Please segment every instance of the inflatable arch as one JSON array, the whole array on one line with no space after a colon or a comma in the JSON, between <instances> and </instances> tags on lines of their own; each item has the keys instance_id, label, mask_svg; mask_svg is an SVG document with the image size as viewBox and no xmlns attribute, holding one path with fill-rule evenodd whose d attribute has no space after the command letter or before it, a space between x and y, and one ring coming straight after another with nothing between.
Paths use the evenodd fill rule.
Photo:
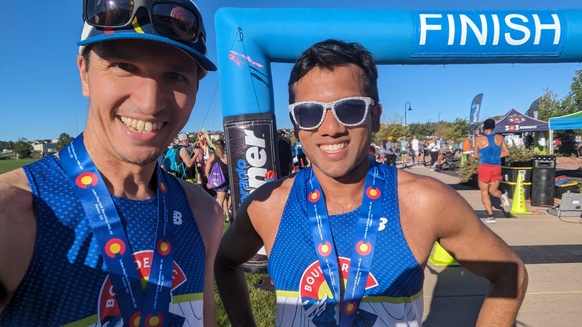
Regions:
<instances>
[{"instance_id":1,"label":"inflatable arch","mask_svg":"<svg viewBox=\"0 0 582 327\"><path fill-rule=\"evenodd\" d=\"M331 38L359 42L372 52L378 64L449 64L472 63L533 63L582 62L582 10L560 10L464 11L361 10L345 9L252 9L222 8L216 13L215 20L223 120L229 154L229 170L234 211L238 208L247 195L264 183L277 177L276 132L270 62L293 63L301 52L316 42Z\"/></svg>"}]
</instances>

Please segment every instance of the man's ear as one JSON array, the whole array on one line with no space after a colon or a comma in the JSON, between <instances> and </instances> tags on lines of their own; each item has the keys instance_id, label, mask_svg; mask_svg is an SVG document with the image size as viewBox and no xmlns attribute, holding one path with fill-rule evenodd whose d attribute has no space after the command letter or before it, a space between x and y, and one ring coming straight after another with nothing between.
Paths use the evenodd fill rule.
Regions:
<instances>
[{"instance_id":1,"label":"man's ear","mask_svg":"<svg viewBox=\"0 0 582 327\"><path fill-rule=\"evenodd\" d=\"M83 55L79 54L77 57L77 63L80 76L82 89L82 93L85 97L89 97L90 92L89 91L88 78L88 74L86 65L88 65Z\"/></svg>"},{"instance_id":2,"label":"man's ear","mask_svg":"<svg viewBox=\"0 0 582 327\"><path fill-rule=\"evenodd\" d=\"M378 105L373 106L371 110L371 114L372 132L378 132L380 128L380 123L382 111L382 105L380 104L376 104Z\"/></svg>"}]
</instances>

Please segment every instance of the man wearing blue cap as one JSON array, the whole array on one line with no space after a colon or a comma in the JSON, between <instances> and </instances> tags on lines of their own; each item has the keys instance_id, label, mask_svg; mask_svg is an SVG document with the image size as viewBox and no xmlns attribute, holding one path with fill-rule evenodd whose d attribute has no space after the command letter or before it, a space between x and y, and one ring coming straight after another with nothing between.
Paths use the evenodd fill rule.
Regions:
<instances>
[{"instance_id":1,"label":"man wearing blue cap","mask_svg":"<svg viewBox=\"0 0 582 327\"><path fill-rule=\"evenodd\" d=\"M64 325L87 326L103 325L148 326L216 325L212 267L222 230L222 210L204 190L161 171L156 160L185 125L195 104L199 81L210 71L217 69L206 56L205 31L200 13L193 1L179 0L169 3L153 0L84 0L84 26L77 63L79 69L83 94L89 98L87 125L83 133L57 154L0 176L0 326L59 326Z\"/></svg>"}]
</instances>

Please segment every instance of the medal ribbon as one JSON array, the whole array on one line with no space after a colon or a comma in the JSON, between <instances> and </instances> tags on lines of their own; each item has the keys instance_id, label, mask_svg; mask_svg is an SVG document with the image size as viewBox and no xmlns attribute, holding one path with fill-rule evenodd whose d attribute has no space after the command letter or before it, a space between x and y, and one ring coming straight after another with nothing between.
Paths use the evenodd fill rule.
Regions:
<instances>
[{"instance_id":1,"label":"medal ribbon","mask_svg":"<svg viewBox=\"0 0 582 327\"><path fill-rule=\"evenodd\" d=\"M312 170L307 190L308 191L307 206L314 244L322 272L333 294L334 299L340 309L340 317L339 326L352 326L357 314L359 306L364 294L373 256L381 213L381 194L384 184L384 177L377 165L371 161L366 177L362 202L358 214L358 223L355 236L355 243L351 257L345 293L342 300L340 288L341 274L338 264L339 259L331 230L324 197L319 183ZM330 303L334 302L330 299L325 299Z\"/></svg>"},{"instance_id":2,"label":"medal ribbon","mask_svg":"<svg viewBox=\"0 0 582 327\"><path fill-rule=\"evenodd\" d=\"M114 288L125 325L136 326L138 321L140 326L161 326L169 322L169 308L171 297L171 291L173 260L172 246L173 238L173 226L168 213L173 211L166 198L167 188L163 174L159 166L156 168L158 188L157 186L158 216L154 249L150 273L144 295L130 246L123 225L104 181L87 152L83 142L83 135L81 134L58 153L64 169L71 181L82 204L87 218L97 240L105 264Z\"/></svg>"}]
</instances>

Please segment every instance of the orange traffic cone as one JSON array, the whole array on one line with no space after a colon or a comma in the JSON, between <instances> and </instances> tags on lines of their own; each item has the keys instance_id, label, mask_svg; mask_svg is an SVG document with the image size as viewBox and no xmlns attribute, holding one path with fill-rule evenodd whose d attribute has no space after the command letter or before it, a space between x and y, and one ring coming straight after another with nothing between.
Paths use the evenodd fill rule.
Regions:
<instances>
[{"instance_id":1,"label":"orange traffic cone","mask_svg":"<svg viewBox=\"0 0 582 327\"><path fill-rule=\"evenodd\" d=\"M515 188L513 197L512 202L512 206L510 212L512 214L531 214L534 212L527 211L525 196L525 190L523 184L523 175L518 173L517 179L517 183Z\"/></svg>"},{"instance_id":2,"label":"orange traffic cone","mask_svg":"<svg viewBox=\"0 0 582 327\"><path fill-rule=\"evenodd\" d=\"M435 243L432 254L429 258L429 262L430 262L436 266L460 266L460 264L437 242L435 242Z\"/></svg>"}]
</instances>

